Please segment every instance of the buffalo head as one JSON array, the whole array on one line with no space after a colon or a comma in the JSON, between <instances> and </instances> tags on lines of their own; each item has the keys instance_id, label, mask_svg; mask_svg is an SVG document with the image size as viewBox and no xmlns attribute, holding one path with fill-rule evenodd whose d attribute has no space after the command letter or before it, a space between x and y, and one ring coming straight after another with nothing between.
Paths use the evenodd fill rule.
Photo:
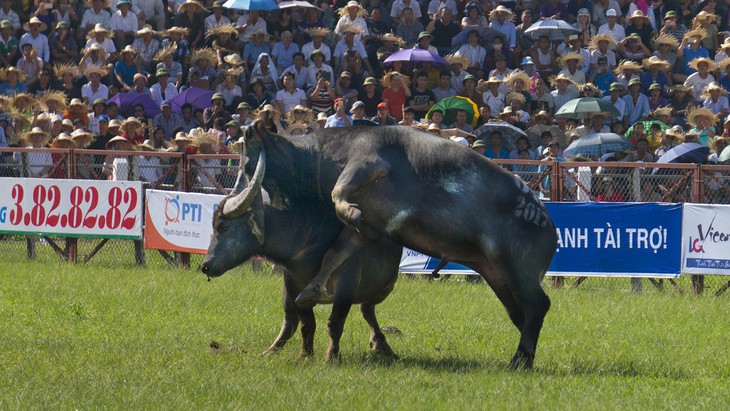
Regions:
<instances>
[{"instance_id":1,"label":"buffalo head","mask_svg":"<svg viewBox=\"0 0 730 411\"><path fill-rule=\"evenodd\" d=\"M202 272L210 277L216 277L245 262L252 256L258 253L264 241L264 219L263 198L261 192L261 188L266 166L266 160L264 150L259 150L258 160L250 183L244 171L245 166L248 160L244 146L241 151L241 159L236 184L232 193L221 201L215 212L213 222L214 234L209 246L208 252L201 266Z\"/></svg>"}]
</instances>

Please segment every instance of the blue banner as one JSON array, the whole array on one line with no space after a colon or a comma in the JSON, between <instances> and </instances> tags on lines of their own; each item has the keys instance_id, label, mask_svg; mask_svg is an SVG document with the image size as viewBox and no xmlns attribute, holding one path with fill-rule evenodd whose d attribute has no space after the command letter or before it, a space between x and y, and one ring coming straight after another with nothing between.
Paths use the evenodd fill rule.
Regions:
<instances>
[{"instance_id":1,"label":"blue banner","mask_svg":"<svg viewBox=\"0 0 730 411\"><path fill-rule=\"evenodd\" d=\"M547 275L570 276L673 277L680 277L682 249L682 204L654 203L545 203L558 232L558 246Z\"/></svg>"}]
</instances>

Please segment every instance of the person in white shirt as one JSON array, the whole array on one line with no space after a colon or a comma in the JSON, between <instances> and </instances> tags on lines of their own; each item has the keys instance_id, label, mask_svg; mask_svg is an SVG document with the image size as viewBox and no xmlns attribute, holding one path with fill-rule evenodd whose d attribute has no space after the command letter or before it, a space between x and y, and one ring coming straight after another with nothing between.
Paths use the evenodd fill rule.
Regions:
<instances>
[{"instance_id":1,"label":"person in white shirt","mask_svg":"<svg viewBox=\"0 0 730 411\"><path fill-rule=\"evenodd\" d=\"M13 10L13 0L2 0L2 7L0 7L0 21L5 20L9 21L12 26L12 34L17 37L17 32L21 29L20 18L17 12Z\"/></svg>"},{"instance_id":2,"label":"person in white shirt","mask_svg":"<svg viewBox=\"0 0 730 411\"><path fill-rule=\"evenodd\" d=\"M151 86L150 91L152 98L159 107L163 101L172 99L179 94L177 89L174 84L170 83L169 79L171 75L170 71L161 67L156 72L155 78L157 79L157 83Z\"/></svg>"},{"instance_id":3,"label":"person in white shirt","mask_svg":"<svg viewBox=\"0 0 730 411\"><path fill-rule=\"evenodd\" d=\"M93 66L84 71L85 76L89 79L88 83L83 85L81 91L82 98L89 104L100 98L107 99L109 98L109 90L107 86L100 83L101 78L108 75L107 71L105 68Z\"/></svg>"},{"instance_id":4,"label":"person in white shirt","mask_svg":"<svg viewBox=\"0 0 730 411\"><path fill-rule=\"evenodd\" d=\"M110 26L111 30L114 31L118 48L121 48L132 43L135 35L139 28L139 24L138 19L135 13L131 11L131 2L128 0L118 0L117 5L118 10L113 14L111 19Z\"/></svg>"},{"instance_id":5,"label":"person in white shirt","mask_svg":"<svg viewBox=\"0 0 730 411\"><path fill-rule=\"evenodd\" d=\"M583 64L584 58L582 54L576 53L570 53L561 57L561 62L563 66L562 70L559 73L565 74L574 84L570 87L576 87L576 85L586 84L586 77L584 72L580 68Z\"/></svg>"},{"instance_id":6,"label":"person in white shirt","mask_svg":"<svg viewBox=\"0 0 730 411\"><path fill-rule=\"evenodd\" d=\"M86 43L84 48L88 49L95 44L99 44L104 51L107 55L111 55L117 51L117 50L113 41L111 38L113 36L113 32L105 28L103 24L100 23L95 25L93 29L88 32L88 39Z\"/></svg>"},{"instance_id":7,"label":"person in white shirt","mask_svg":"<svg viewBox=\"0 0 730 411\"><path fill-rule=\"evenodd\" d=\"M294 74L295 82L295 86L300 89L305 90L307 87L308 76L308 72L307 68L304 64L305 60L304 54L300 52L294 53L294 64L290 66L282 71L282 78L283 74L288 72Z\"/></svg>"},{"instance_id":8,"label":"person in white shirt","mask_svg":"<svg viewBox=\"0 0 730 411\"><path fill-rule=\"evenodd\" d=\"M229 18L223 15L223 3L219 1L215 1L211 7L213 13L204 20L206 31L213 29L222 25L231 24L231 22Z\"/></svg>"},{"instance_id":9,"label":"person in white shirt","mask_svg":"<svg viewBox=\"0 0 730 411\"><path fill-rule=\"evenodd\" d=\"M325 57L324 62L327 64L331 64L332 56L330 47L323 42L324 37L331 31L325 28L313 28L306 30L306 33L310 35L312 41L307 43L302 46L302 53L306 56L308 60L314 50L321 50L324 54Z\"/></svg>"},{"instance_id":10,"label":"person in white shirt","mask_svg":"<svg viewBox=\"0 0 730 411\"><path fill-rule=\"evenodd\" d=\"M609 92L610 94L604 97L604 99L610 101L621 115L615 117L614 119L619 122L623 122L625 117L626 109L626 103L621 97L624 91L624 86L620 83L614 82L610 85Z\"/></svg>"},{"instance_id":11,"label":"person in white shirt","mask_svg":"<svg viewBox=\"0 0 730 411\"><path fill-rule=\"evenodd\" d=\"M161 0L132 0L132 11L138 16L138 25L143 26L147 23L153 26L156 30L161 31L165 29L165 12L163 4Z\"/></svg>"},{"instance_id":12,"label":"person in white shirt","mask_svg":"<svg viewBox=\"0 0 730 411\"><path fill-rule=\"evenodd\" d=\"M334 71L332 67L324 63L324 53L320 50L314 50L309 58L313 61L308 67L308 87L315 87L318 83L317 77L317 73L321 71L327 73L330 81L330 84L334 84Z\"/></svg>"},{"instance_id":13,"label":"person in white shirt","mask_svg":"<svg viewBox=\"0 0 730 411\"><path fill-rule=\"evenodd\" d=\"M478 44L479 36L477 30L471 30L468 35L468 42L460 47L455 54L466 57L468 59L469 63L466 70L479 78L483 77L481 74L486 58L487 52L485 48Z\"/></svg>"},{"instance_id":14,"label":"person in white shirt","mask_svg":"<svg viewBox=\"0 0 730 411\"><path fill-rule=\"evenodd\" d=\"M483 93L483 103L489 108L491 117L498 117L506 105L505 94L499 91L499 89L503 81L496 77L490 77L485 83L488 89L488 90Z\"/></svg>"},{"instance_id":15,"label":"person in white shirt","mask_svg":"<svg viewBox=\"0 0 730 411\"><path fill-rule=\"evenodd\" d=\"M416 19L420 20L422 16L420 5L417 0L395 0L392 6L390 16L393 20L393 26L396 26L400 21L402 12L405 8L409 8L413 11L413 15Z\"/></svg>"},{"instance_id":16,"label":"person in white shirt","mask_svg":"<svg viewBox=\"0 0 730 411\"><path fill-rule=\"evenodd\" d=\"M87 9L83 14L78 33L77 38L80 39L87 33L95 28L97 24L101 24L104 26L109 26L111 19L111 13L105 9L109 7L108 3L101 0L91 0L91 7Z\"/></svg>"},{"instance_id":17,"label":"person in white shirt","mask_svg":"<svg viewBox=\"0 0 730 411\"><path fill-rule=\"evenodd\" d=\"M354 26L360 29L358 34L356 36L355 41L364 43L369 36L369 32L365 18L368 14L358 1L350 0L343 9L337 10L341 17L338 21L334 31L338 39L344 36L345 32L343 31L345 27Z\"/></svg>"},{"instance_id":18,"label":"person in white shirt","mask_svg":"<svg viewBox=\"0 0 730 411\"><path fill-rule=\"evenodd\" d=\"M23 27L26 33L22 35L18 43L18 49L22 51L22 46L25 44L32 44L38 52L38 56L43 59L44 62L49 62L50 56L50 51L48 38L41 32L47 30L47 25L36 17L32 17L29 22L25 23Z\"/></svg>"},{"instance_id":19,"label":"person in white shirt","mask_svg":"<svg viewBox=\"0 0 730 411\"><path fill-rule=\"evenodd\" d=\"M617 11L613 9L606 10L606 23L600 26L598 30L597 34L609 34L614 40L617 43L625 38L625 30L623 26L617 23ZM611 49L615 50L616 46L615 44Z\"/></svg>"},{"instance_id":20,"label":"person in white shirt","mask_svg":"<svg viewBox=\"0 0 730 411\"><path fill-rule=\"evenodd\" d=\"M244 15L240 17L236 23L236 27L240 34L239 40L245 43L252 41L251 37L257 30L261 30L266 34L268 34L266 21L260 17L260 12L256 10L251 10L249 15Z\"/></svg>"},{"instance_id":21,"label":"person in white shirt","mask_svg":"<svg viewBox=\"0 0 730 411\"><path fill-rule=\"evenodd\" d=\"M163 167L159 157L152 155L146 155L137 157L138 179L141 181L150 183L154 183L161 179L163 174ZM159 151L154 146L151 140L146 140L139 146L143 152L149 153Z\"/></svg>"},{"instance_id":22,"label":"person in white shirt","mask_svg":"<svg viewBox=\"0 0 730 411\"><path fill-rule=\"evenodd\" d=\"M698 71L688 76L684 83L684 87L692 87L692 93L696 101L701 102L702 100L702 93L705 89L711 83L715 81L714 77L711 73L715 71L716 65L712 59L705 57L692 60L688 66Z\"/></svg>"},{"instance_id":23,"label":"person in white shirt","mask_svg":"<svg viewBox=\"0 0 730 411\"><path fill-rule=\"evenodd\" d=\"M308 105L308 99L306 93L302 90L296 87L295 84L294 74L290 72L285 72L283 75L283 82L284 88L276 93L275 101L278 108L282 113L287 113L299 104L307 108Z\"/></svg>"},{"instance_id":24,"label":"person in white shirt","mask_svg":"<svg viewBox=\"0 0 730 411\"><path fill-rule=\"evenodd\" d=\"M428 5L428 8L427 12L430 18L435 18L435 17L441 9L446 8L450 9L453 16L457 16L459 14L456 2L453 0L431 0Z\"/></svg>"}]
</instances>

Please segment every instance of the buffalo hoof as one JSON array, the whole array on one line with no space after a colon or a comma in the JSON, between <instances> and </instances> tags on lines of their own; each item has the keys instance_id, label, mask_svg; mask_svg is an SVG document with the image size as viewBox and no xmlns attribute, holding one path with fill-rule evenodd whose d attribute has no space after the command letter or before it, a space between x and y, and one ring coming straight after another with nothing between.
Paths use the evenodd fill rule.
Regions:
<instances>
[{"instance_id":1,"label":"buffalo hoof","mask_svg":"<svg viewBox=\"0 0 730 411\"><path fill-rule=\"evenodd\" d=\"M335 353L331 352L327 352L325 355L324 359L324 363L329 364L337 364L341 362L341 355L339 352Z\"/></svg>"},{"instance_id":2,"label":"buffalo hoof","mask_svg":"<svg viewBox=\"0 0 730 411\"><path fill-rule=\"evenodd\" d=\"M316 284L307 286L297 297L295 301L296 306L301 309L306 309L311 308L318 303L326 303L330 301L332 297L328 294L326 288L322 286Z\"/></svg>"},{"instance_id":3,"label":"buffalo hoof","mask_svg":"<svg viewBox=\"0 0 730 411\"><path fill-rule=\"evenodd\" d=\"M399 359L398 355L394 353L392 349L386 341L382 340L372 341L370 344L372 352L377 355L395 359Z\"/></svg>"},{"instance_id":4,"label":"buffalo hoof","mask_svg":"<svg viewBox=\"0 0 730 411\"><path fill-rule=\"evenodd\" d=\"M510 364L510 368L514 370L529 370L533 368L534 356L529 356L525 354L518 351L511 360Z\"/></svg>"},{"instance_id":5,"label":"buffalo hoof","mask_svg":"<svg viewBox=\"0 0 730 411\"><path fill-rule=\"evenodd\" d=\"M261 353L262 356L269 356L274 354L278 354L281 350L281 348L277 348L270 348Z\"/></svg>"},{"instance_id":6,"label":"buffalo hoof","mask_svg":"<svg viewBox=\"0 0 730 411\"><path fill-rule=\"evenodd\" d=\"M302 363L311 360L313 357L313 352L308 352L302 351L298 357L299 358L295 359L295 363Z\"/></svg>"}]
</instances>

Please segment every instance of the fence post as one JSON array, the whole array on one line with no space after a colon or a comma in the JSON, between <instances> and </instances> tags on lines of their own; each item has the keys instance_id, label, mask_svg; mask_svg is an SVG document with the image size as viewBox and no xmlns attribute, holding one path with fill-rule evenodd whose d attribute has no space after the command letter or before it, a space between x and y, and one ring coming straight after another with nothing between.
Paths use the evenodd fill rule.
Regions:
<instances>
[{"instance_id":1,"label":"fence post","mask_svg":"<svg viewBox=\"0 0 730 411\"><path fill-rule=\"evenodd\" d=\"M187 153L183 151L181 160L180 177L180 191L188 192L190 188L191 178L191 172L190 161ZM190 267L190 253L180 253L180 264L182 268L189 269Z\"/></svg>"},{"instance_id":2,"label":"fence post","mask_svg":"<svg viewBox=\"0 0 730 411\"><path fill-rule=\"evenodd\" d=\"M67 261L71 263L76 263L78 254L78 239L76 238L66 237L65 241L66 245L66 249ZM68 154L67 165L67 179L76 179L78 174L77 171L77 163L75 154L74 149L70 149Z\"/></svg>"},{"instance_id":3,"label":"fence post","mask_svg":"<svg viewBox=\"0 0 730 411\"><path fill-rule=\"evenodd\" d=\"M698 163L694 169L694 177L693 186L694 190L693 202L698 203L704 203L704 177L702 167ZM702 295L704 291L704 281L705 279L703 275L693 275L691 278L691 288L694 295Z\"/></svg>"},{"instance_id":4,"label":"fence post","mask_svg":"<svg viewBox=\"0 0 730 411\"><path fill-rule=\"evenodd\" d=\"M562 170L558 161L553 161L552 167L552 171L551 194L551 201L562 201L563 197L563 191ZM552 287L558 289L564 287L564 277L554 276L550 278Z\"/></svg>"}]
</instances>

